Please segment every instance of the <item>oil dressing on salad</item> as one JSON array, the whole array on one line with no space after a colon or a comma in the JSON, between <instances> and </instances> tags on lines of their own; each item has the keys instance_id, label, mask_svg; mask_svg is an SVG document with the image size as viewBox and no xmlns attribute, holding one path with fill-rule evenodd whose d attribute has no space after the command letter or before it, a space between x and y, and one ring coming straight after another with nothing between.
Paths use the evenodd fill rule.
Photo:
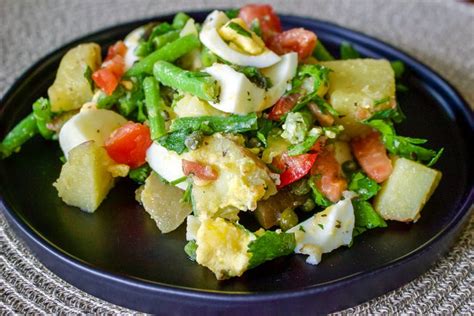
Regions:
<instances>
[{"instance_id":1,"label":"oil dressing on salad","mask_svg":"<svg viewBox=\"0 0 474 316\"><path fill-rule=\"evenodd\" d=\"M35 135L58 141L64 155L62 169L53 185L63 202L90 213L97 210L119 178L128 177L138 183L135 197L163 233L171 232L181 225L186 225L186 252L190 259L211 270L219 280L242 275L245 271L275 258L295 253L305 255L307 263L315 265L321 261L322 255L342 246L350 246L366 230L387 227L386 221L416 222L424 205L438 185L442 173L431 168L444 150L435 151L422 146L427 140L397 135L394 125L406 119L397 102L396 94L407 90L400 82L404 69L402 62L364 58L348 43L341 43L339 59L335 59L313 31L300 28L284 30L270 5L247 5L239 9L211 12L201 24L184 13L177 13L172 22L150 23L131 32L125 39L110 46L103 60L99 44L83 43L69 50L62 59L46 98L40 98L34 103L32 112L7 134L0 145L3 159L19 151L22 144ZM256 230L245 227L241 219L250 217L261 227Z\"/></svg>"}]
</instances>

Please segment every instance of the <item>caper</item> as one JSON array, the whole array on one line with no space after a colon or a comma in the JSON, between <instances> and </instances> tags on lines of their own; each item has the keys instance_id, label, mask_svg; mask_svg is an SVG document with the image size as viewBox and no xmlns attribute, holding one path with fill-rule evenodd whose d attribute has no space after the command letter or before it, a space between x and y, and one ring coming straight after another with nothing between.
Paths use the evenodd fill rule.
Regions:
<instances>
[{"instance_id":1,"label":"caper","mask_svg":"<svg viewBox=\"0 0 474 316\"><path fill-rule=\"evenodd\" d=\"M203 139L203 133L199 131L195 131L186 137L184 142L186 147L190 150L196 150L200 145Z\"/></svg>"},{"instance_id":2,"label":"caper","mask_svg":"<svg viewBox=\"0 0 474 316\"><path fill-rule=\"evenodd\" d=\"M355 172L358 168L358 166L356 162L352 160L347 160L349 161L345 161L342 165L342 170L345 172L343 173L349 174Z\"/></svg>"},{"instance_id":3,"label":"caper","mask_svg":"<svg viewBox=\"0 0 474 316\"><path fill-rule=\"evenodd\" d=\"M262 142L257 138L255 137L251 137L248 141L247 143L249 148L255 148L263 146Z\"/></svg>"},{"instance_id":4,"label":"caper","mask_svg":"<svg viewBox=\"0 0 474 316\"><path fill-rule=\"evenodd\" d=\"M296 182L291 185L291 193L295 194L296 195L301 196L309 193L311 190L310 186L308 184L307 179L302 179Z\"/></svg>"},{"instance_id":5,"label":"caper","mask_svg":"<svg viewBox=\"0 0 474 316\"><path fill-rule=\"evenodd\" d=\"M278 218L278 223L281 229L285 231L293 227L298 224L298 217L297 215L292 208L286 208L280 215L279 220Z\"/></svg>"},{"instance_id":6,"label":"caper","mask_svg":"<svg viewBox=\"0 0 474 316\"><path fill-rule=\"evenodd\" d=\"M312 198L308 198L301 207L302 210L306 212L309 212L313 210L316 206L316 205L313 199Z\"/></svg>"}]
</instances>

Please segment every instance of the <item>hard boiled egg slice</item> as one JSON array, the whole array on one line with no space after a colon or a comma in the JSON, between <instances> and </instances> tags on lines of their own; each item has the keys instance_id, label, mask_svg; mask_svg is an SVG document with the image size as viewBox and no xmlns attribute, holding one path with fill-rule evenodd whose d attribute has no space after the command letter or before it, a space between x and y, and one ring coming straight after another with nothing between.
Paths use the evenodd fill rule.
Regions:
<instances>
[{"instance_id":1,"label":"hard boiled egg slice","mask_svg":"<svg viewBox=\"0 0 474 316\"><path fill-rule=\"evenodd\" d=\"M350 192L346 192L346 198L327 208L322 212L318 213L287 231L295 233L296 243L295 252L309 256L305 262L315 265L321 261L321 254L330 252L341 246L350 244L352 237L352 233L355 221L354 212L350 197Z\"/></svg>"},{"instance_id":2,"label":"hard boiled egg slice","mask_svg":"<svg viewBox=\"0 0 474 316\"><path fill-rule=\"evenodd\" d=\"M219 102L209 102L212 106L224 112L238 114L246 114L259 111L263 111L273 105L285 92L288 84L295 75L298 63L298 58L296 53L289 53L282 56L281 60L276 64L270 67L263 69L262 73L270 79L273 85L270 89L266 90L258 87L253 83L243 74L237 71L228 65L216 63L202 71L209 73L217 80L221 88Z\"/></svg>"},{"instance_id":3,"label":"hard boiled egg slice","mask_svg":"<svg viewBox=\"0 0 474 316\"><path fill-rule=\"evenodd\" d=\"M263 102L265 94L265 90L259 88L254 84L242 73L238 72L228 65L216 63L202 71L209 73L217 81L220 86L219 102L209 102L213 107L224 112L238 114L245 114L257 111L259 105Z\"/></svg>"},{"instance_id":4,"label":"hard boiled egg slice","mask_svg":"<svg viewBox=\"0 0 474 316\"><path fill-rule=\"evenodd\" d=\"M170 182L185 176L182 170L182 159L180 155L173 151L168 150L159 144L154 142L148 149L146 155L146 160L152 169L160 175L161 177ZM176 185L179 189L185 190L187 187L187 182L182 182Z\"/></svg>"},{"instance_id":5,"label":"hard boiled egg slice","mask_svg":"<svg viewBox=\"0 0 474 316\"><path fill-rule=\"evenodd\" d=\"M106 140L113 131L127 122L125 118L113 111L102 109L88 109L82 111L74 116L64 124L59 133L59 140L60 146L65 156L68 157L68 154L71 149L85 142L92 140L99 146L103 146Z\"/></svg>"},{"instance_id":6,"label":"hard boiled egg slice","mask_svg":"<svg viewBox=\"0 0 474 316\"><path fill-rule=\"evenodd\" d=\"M252 66L260 68L268 67L276 63L280 60L279 56L270 50L265 48L261 54L255 55L246 54L230 47L221 37L217 30L229 21L224 12L215 10L207 17L203 25L200 35L201 42L212 52L223 59L237 65L246 66Z\"/></svg>"},{"instance_id":7,"label":"hard boiled egg slice","mask_svg":"<svg viewBox=\"0 0 474 316\"><path fill-rule=\"evenodd\" d=\"M278 101L285 92L288 86L288 85L296 74L298 63L298 57L297 53L291 52L293 53L288 53L282 56L280 62L270 67L261 70L262 74L270 79L273 85L265 94L265 97L262 104L260 106L256 111L262 111L270 107Z\"/></svg>"}]
</instances>

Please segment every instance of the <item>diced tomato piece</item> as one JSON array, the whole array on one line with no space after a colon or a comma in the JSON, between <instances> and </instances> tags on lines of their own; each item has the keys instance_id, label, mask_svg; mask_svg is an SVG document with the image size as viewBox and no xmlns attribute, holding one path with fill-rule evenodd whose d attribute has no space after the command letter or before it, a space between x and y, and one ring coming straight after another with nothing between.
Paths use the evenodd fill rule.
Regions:
<instances>
[{"instance_id":1,"label":"diced tomato piece","mask_svg":"<svg viewBox=\"0 0 474 316\"><path fill-rule=\"evenodd\" d=\"M107 56L105 60L102 64L101 68L93 73L92 78L98 87L102 90L108 95L111 95L118 85L121 77L125 71L125 64L124 57L128 48L125 45L122 41L118 41L117 43L109 47Z\"/></svg>"},{"instance_id":2,"label":"diced tomato piece","mask_svg":"<svg viewBox=\"0 0 474 316\"><path fill-rule=\"evenodd\" d=\"M278 54L281 55L291 52L297 52L300 60L304 60L311 55L316 45L317 38L315 33L305 29L301 28L295 28L275 35L267 42L267 46L272 50Z\"/></svg>"},{"instance_id":3,"label":"diced tomato piece","mask_svg":"<svg viewBox=\"0 0 474 316\"><path fill-rule=\"evenodd\" d=\"M139 167L145 163L146 151L152 143L149 127L140 123L128 122L114 131L105 142L105 147L110 157L118 163L126 164L133 168Z\"/></svg>"},{"instance_id":4,"label":"diced tomato piece","mask_svg":"<svg viewBox=\"0 0 474 316\"><path fill-rule=\"evenodd\" d=\"M114 57L118 55L118 56L125 57L126 51L127 53L127 48L123 41L118 41L113 45L109 46L108 51L107 57L106 57L105 61L107 61L114 58Z\"/></svg>"},{"instance_id":5,"label":"diced tomato piece","mask_svg":"<svg viewBox=\"0 0 474 316\"><path fill-rule=\"evenodd\" d=\"M280 156L275 158L272 164L278 169L283 171L280 175L280 183L277 187L278 190L302 178L309 173L316 159L317 155L316 153L311 153L294 156L290 156L285 153Z\"/></svg>"},{"instance_id":6,"label":"diced tomato piece","mask_svg":"<svg viewBox=\"0 0 474 316\"><path fill-rule=\"evenodd\" d=\"M367 175L379 183L385 181L390 175L392 171L392 165L385 148L380 138L380 134L377 132L373 132L363 137L355 138L351 140L351 146L353 153L359 164Z\"/></svg>"},{"instance_id":7,"label":"diced tomato piece","mask_svg":"<svg viewBox=\"0 0 474 316\"><path fill-rule=\"evenodd\" d=\"M198 162L186 160L187 159L182 159L182 165L183 173L186 175L193 175L200 179L205 180L216 180L218 176L217 172L210 166L208 165L202 164Z\"/></svg>"},{"instance_id":8,"label":"diced tomato piece","mask_svg":"<svg viewBox=\"0 0 474 316\"><path fill-rule=\"evenodd\" d=\"M258 20L262 34L262 39L266 42L274 35L282 31L281 23L279 18L274 11L271 5L265 4L250 4L241 8L239 12L239 17L243 19L250 28L254 20Z\"/></svg>"},{"instance_id":9,"label":"diced tomato piece","mask_svg":"<svg viewBox=\"0 0 474 316\"><path fill-rule=\"evenodd\" d=\"M110 70L119 80L125 71L125 62L123 57L119 55L115 55L112 59L106 61L102 64L102 68L105 68Z\"/></svg>"},{"instance_id":10,"label":"diced tomato piece","mask_svg":"<svg viewBox=\"0 0 474 316\"><path fill-rule=\"evenodd\" d=\"M271 109L268 115L269 120L279 121L281 117L293 109L293 108L297 102L300 96L299 94L292 94L290 95L281 97Z\"/></svg>"},{"instance_id":11,"label":"diced tomato piece","mask_svg":"<svg viewBox=\"0 0 474 316\"><path fill-rule=\"evenodd\" d=\"M111 95L116 88L118 84L118 80L116 76L115 76L113 72L106 68L102 68L92 73L92 78L96 85L108 95Z\"/></svg>"},{"instance_id":12,"label":"diced tomato piece","mask_svg":"<svg viewBox=\"0 0 474 316\"><path fill-rule=\"evenodd\" d=\"M330 201L335 203L341 199L342 193L347 187L347 182L341 175L341 171L340 166L334 155L333 150L329 147L325 147L316 160L311 172L314 175L319 175L316 181L316 185L321 193L325 195Z\"/></svg>"}]
</instances>

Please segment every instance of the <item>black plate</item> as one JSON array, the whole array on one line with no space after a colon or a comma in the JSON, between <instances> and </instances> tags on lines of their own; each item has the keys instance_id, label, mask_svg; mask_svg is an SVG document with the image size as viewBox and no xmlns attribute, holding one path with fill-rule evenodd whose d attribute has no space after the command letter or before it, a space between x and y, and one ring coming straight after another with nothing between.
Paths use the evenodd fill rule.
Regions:
<instances>
[{"instance_id":1,"label":"black plate","mask_svg":"<svg viewBox=\"0 0 474 316\"><path fill-rule=\"evenodd\" d=\"M90 215L62 203L51 184L58 177L61 166L59 145L37 137L23 146L21 153L0 162L0 189L5 214L11 225L46 266L65 280L90 293L114 303L143 311L158 313L236 311L251 313L322 313L352 306L396 288L424 272L450 246L466 219L473 200L473 155L468 146L473 144L473 114L465 102L451 86L427 67L396 49L370 37L324 22L299 17L281 16L285 28L304 27L315 31L324 43L334 52L343 39L352 42L359 51L367 57L403 60L409 69L404 82L411 90L400 97L400 102L408 117L407 121L399 127L399 134L430 139L431 148L445 147L445 152L436 167L443 172L443 178L437 190L422 212L421 220L415 225L391 223L388 229L370 231L358 238L352 248L343 248L324 256L321 264L315 267L305 264L303 256L296 255L276 260L246 273L242 277L218 282L210 271L188 260L183 250L185 227L166 235L160 234L154 223L134 200L134 185L126 181L120 182L94 214ZM2 135L31 110L31 104L36 98L46 95L47 88L52 82L61 57L70 48L81 42L97 41L104 47L122 38L131 30L149 21L138 21L103 30L67 45L39 61L20 78L2 100L0 123ZM202 20L207 12L192 13L197 20ZM170 20L171 16L164 16L157 20Z\"/></svg>"}]
</instances>

